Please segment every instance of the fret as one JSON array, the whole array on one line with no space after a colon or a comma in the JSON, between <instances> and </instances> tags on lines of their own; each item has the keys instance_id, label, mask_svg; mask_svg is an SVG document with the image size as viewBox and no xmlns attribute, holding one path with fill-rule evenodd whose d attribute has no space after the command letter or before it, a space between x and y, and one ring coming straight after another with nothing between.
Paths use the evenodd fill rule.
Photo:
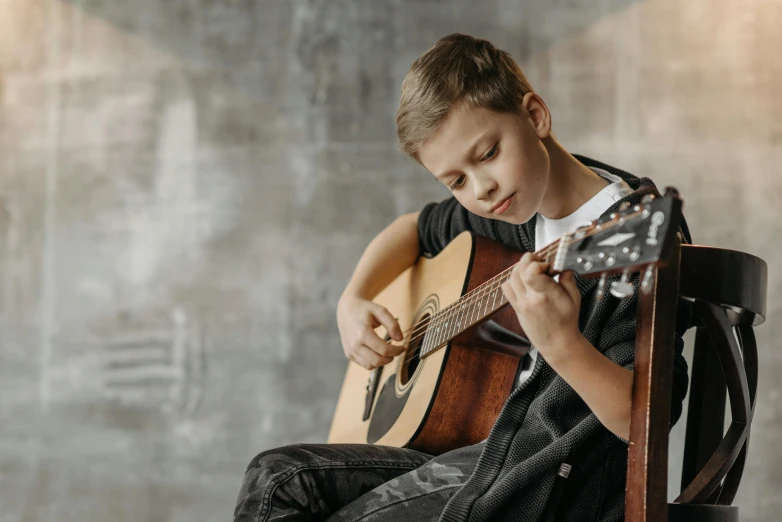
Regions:
<instances>
[{"instance_id":1,"label":"fret","mask_svg":"<svg viewBox=\"0 0 782 522\"><path fill-rule=\"evenodd\" d=\"M432 316L429 322L429 344L426 348L426 353L432 352L437 344L436 342L437 338L437 324L438 318L436 314Z\"/></svg>"},{"instance_id":2,"label":"fret","mask_svg":"<svg viewBox=\"0 0 782 522\"><path fill-rule=\"evenodd\" d=\"M439 343L438 342L440 323L440 316L438 312L435 316L434 321L432 340L430 351L434 351L437 347Z\"/></svg>"},{"instance_id":3,"label":"fret","mask_svg":"<svg viewBox=\"0 0 782 522\"><path fill-rule=\"evenodd\" d=\"M456 320L458 308L454 303L450 313L448 333L448 338L452 340L455 335L456 331Z\"/></svg>"},{"instance_id":4,"label":"fret","mask_svg":"<svg viewBox=\"0 0 782 522\"><path fill-rule=\"evenodd\" d=\"M469 298L463 305L463 321L462 326L465 330L469 328L470 324L469 315L472 302Z\"/></svg>"},{"instance_id":5,"label":"fret","mask_svg":"<svg viewBox=\"0 0 782 522\"><path fill-rule=\"evenodd\" d=\"M463 319L464 308L463 303L460 303L457 309L456 315L457 319L457 324L460 332L463 330L463 325L464 317Z\"/></svg>"},{"instance_id":6,"label":"fret","mask_svg":"<svg viewBox=\"0 0 782 522\"><path fill-rule=\"evenodd\" d=\"M444 312L443 322L441 328L442 332L439 344L447 343L449 337L448 334L448 330L450 322L450 310L445 309Z\"/></svg>"},{"instance_id":7,"label":"fret","mask_svg":"<svg viewBox=\"0 0 782 522\"><path fill-rule=\"evenodd\" d=\"M447 310L443 310L443 316L442 320L441 329L440 344L447 342L448 338L448 327L450 320L450 310L445 309Z\"/></svg>"},{"instance_id":8,"label":"fret","mask_svg":"<svg viewBox=\"0 0 782 522\"><path fill-rule=\"evenodd\" d=\"M441 346L448 336L447 334L448 326L448 315L444 310L440 310L440 333L437 337L437 346Z\"/></svg>"},{"instance_id":9,"label":"fret","mask_svg":"<svg viewBox=\"0 0 782 522\"><path fill-rule=\"evenodd\" d=\"M445 335L446 343L452 338L452 330L454 322L454 308L450 308L448 315L448 318L446 322Z\"/></svg>"},{"instance_id":10,"label":"fret","mask_svg":"<svg viewBox=\"0 0 782 522\"><path fill-rule=\"evenodd\" d=\"M463 327L466 328L464 329L469 328L470 322L470 311L472 304L472 302L469 298L464 304L464 322Z\"/></svg>"},{"instance_id":11,"label":"fret","mask_svg":"<svg viewBox=\"0 0 782 522\"><path fill-rule=\"evenodd\" d=\"M466 326L468 327L472 325L472 309L474 305L474 301L475 300L471 299L470 300L467 307L466 314Z\"/></svg>"},{"instance_id":12,"label":"fret","mask_svg":"<svg viewBox=\"0 0 782 522\"><path fill-rule=\"evenodd\" d=\"M481 302L480 297L477 290L473 297L473 306L472 310L471 319L472 324L475 324L478 320L480 313L480 308Z\"/></svg>"},{"instance_id":13,"label":"fret","mask_svg":"<svg viewBox=\"0 0 782 522\"><path fill-rule=\"evenodd\" d=\"M443 320L442 311L439 311L438 314L437 327L434 345L433 346L433 350L438 348L440 346L442 337L442 328Z\"/></svg>"},{"instance_id":14,"label":"fret","mask_svg":"<svg viewBox=\"0 0 782 522\"><path fill-rule=\"evenodd\" d=\"M444 331L445 319L446 321L444 310L442 310L437 314L439 315L438 326L437 342L435 346L438 347L442 344L444 337Z\"/></svg>"}]
</instances>

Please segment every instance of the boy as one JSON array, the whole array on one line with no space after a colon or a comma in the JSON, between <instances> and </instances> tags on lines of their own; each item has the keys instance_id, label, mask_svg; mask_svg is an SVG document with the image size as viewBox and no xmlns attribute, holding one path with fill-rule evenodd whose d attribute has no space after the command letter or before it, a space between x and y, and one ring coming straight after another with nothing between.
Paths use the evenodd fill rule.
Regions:
<instances>
[{"instance_id":1,"label":"boy","mask_svg":"<svg viewBox=\"0 0 782 522\"><path fill-rule=\"evenodd\" d=\"M372 329L383 324L397 341L402 333L391 312L369 300L422 255L435 255L465 229L527 252L502 288L534 348L521 362L518 382L486 441L432 458L414 450L363 445L294 445L262 453L249 465L235 511L236 520L336 520L340 521L441 520L619 520L623 519L634 349L637 294L628 299L596 298L596 282L565 273L557 280L546 275L547 265L531 254L565 233L617 209L622 202L637 204L645 194L659 194L652 182L590 159L569 154L552 136L552 115L508 54L481 40L457 33L441 39L415 62L404 81L397 119L400 147L452 190L452 198L397 219L369 244L339 301L337 319L345 355L368 370L390 362L400 349L384 342ZM672 422L678 419L688 382L681 337L689 321L687 306L681 306L676 337ZM686 241L690 240L686 225L681 225Z\"/></svg>"}]
</instances>

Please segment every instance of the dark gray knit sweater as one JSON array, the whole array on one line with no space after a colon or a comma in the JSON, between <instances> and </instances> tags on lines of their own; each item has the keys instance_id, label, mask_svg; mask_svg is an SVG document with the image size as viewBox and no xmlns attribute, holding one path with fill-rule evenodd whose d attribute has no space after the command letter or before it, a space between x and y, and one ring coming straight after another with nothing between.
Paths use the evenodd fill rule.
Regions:
<instances>
[{"instance_id":1,"label":"dark gray knit sweater","mask_svg":"<svg viewBox=\"0 0 782 522\"><path fill-rule=\"evenodd\" d=\"M450 500L441 517L442 521L598 521L622 521L624 512L624 497L628 444L605 428L579 396L542 358L538 357L532 376L510 395L484 445L475 471L466 484ZM473 215L452 197L439 203L431 203L421 211L418 223L421 254L436 255L458 234L467 230L521 251L534 251L535 218L520 226ZM583 298L578 326L590 343L613 361L627 368L633 368L638 285L636 276L636 294L622 301L606 295L600 302L595 299L597 280L575 277ZM679 419L688 384L687 364L682 355L683 343L682 336L690 324L691 308L685 301L680 301L676 332L671 413L671 426ZM623 178L635 191L606 210L605 214L615 211L623 200L636 205L645 194L660 195L654 184L649 178L639 178L606 164L578 155L577 159L586 165L604 169ZM555 478L562 463L572 464L572 470L568 479L555 487ZM692 243L686 223L682 219L681 230L687 243Z\"/></svg>"}]
</instances>

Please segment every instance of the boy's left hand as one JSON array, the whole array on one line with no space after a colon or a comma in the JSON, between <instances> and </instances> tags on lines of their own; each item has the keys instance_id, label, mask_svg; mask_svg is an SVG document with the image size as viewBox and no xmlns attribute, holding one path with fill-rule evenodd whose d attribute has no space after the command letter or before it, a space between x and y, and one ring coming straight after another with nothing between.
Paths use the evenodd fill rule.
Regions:
<instances>
[{"instance_id":1,"label":"boy's left hand","mask_svg":"<svg viewBox=\"0 0 782 522\"><path fill-rule=\"evenodd\" d=\"M513 267L509 280L502 285L502 291L516 312L520 324L529 340L544 356L557 357L581 336L578 325L581 296L574 279L573 273L569 271L561 274L558 283L546 273L550 264L539 260L530 253L525 253L518 264Z\"/></svg>"}]
</instances>

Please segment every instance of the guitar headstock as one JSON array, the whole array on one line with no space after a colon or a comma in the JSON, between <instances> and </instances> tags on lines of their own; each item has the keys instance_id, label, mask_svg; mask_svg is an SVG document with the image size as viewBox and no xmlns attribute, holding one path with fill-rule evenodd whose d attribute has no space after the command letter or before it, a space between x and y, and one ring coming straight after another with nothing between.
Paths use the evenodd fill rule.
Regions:
<instances>
[{"instance_id":1,"label":"guitar headstock","mask_svg":"<svg viewBox=\"0 0 782 522\"><path fill-rule=\"evenodd\" d=\"M681 215L681 202L675 189L668 188L664 197L658 198L647 196L636 206L624 205L619 211L561 238L560 243L565 243L567 248L561 248L552 267L558 272L571 270L585 277L622 273L625 285L630 273L637 272L664 264L668 259L673 242L678 231ZM622 298L622 291L615 292L611 292Z\"/></svg>"}]
</instances>

